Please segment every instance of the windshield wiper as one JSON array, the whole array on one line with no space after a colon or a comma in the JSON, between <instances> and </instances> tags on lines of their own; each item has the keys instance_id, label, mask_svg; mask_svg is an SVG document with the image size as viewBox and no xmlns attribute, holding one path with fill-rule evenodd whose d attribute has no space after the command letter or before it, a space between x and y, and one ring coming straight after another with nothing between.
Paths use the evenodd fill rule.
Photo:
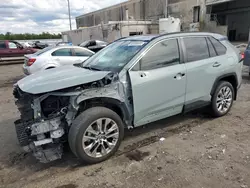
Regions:
<instances>
[{"instance_id":1,"label":"windshield wiper","mask_svg":"<svg viewBox=\"0 0 250 188\"><path fill-rule=\"evenodd\" d=\"M96 71L103 71L97 68L85 66L83 68Z\"/></svg>"}]
</instances>

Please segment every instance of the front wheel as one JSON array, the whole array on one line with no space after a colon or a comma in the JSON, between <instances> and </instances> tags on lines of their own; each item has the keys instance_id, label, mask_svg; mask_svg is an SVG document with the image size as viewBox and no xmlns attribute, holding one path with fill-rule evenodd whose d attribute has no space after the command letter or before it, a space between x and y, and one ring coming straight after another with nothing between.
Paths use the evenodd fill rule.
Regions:
<instances>
[{"instance_id":1,"label":"front wheel","mask_svg":"<svg viewBox=\"0 0 250 188\"><path fill-rule=\"evenodd\" d=\"M95 107L88 109L80 114L74 121L70 129L68 139L70 147L73 153L84 162L89 164L98 163L107 159L113 155L117 150L123 138L124 134L124 126L123 122L118 114L111 110L107 108L101 107Z\"/></svg>"},{"instance_id":2,"label":"front wheel","mask_svg":"<svg viewBox=\"0 0 250 188\"><path fill-rule=\"evenodd\" d=\"M214 116L216 117L220 117L226 115L230 110L233 104L234 96L235 96L235 92L233 87L232 84L226 81L221 81L217 86L217 87L212 97L212 111Z\"/></svg>"}]
</instances>

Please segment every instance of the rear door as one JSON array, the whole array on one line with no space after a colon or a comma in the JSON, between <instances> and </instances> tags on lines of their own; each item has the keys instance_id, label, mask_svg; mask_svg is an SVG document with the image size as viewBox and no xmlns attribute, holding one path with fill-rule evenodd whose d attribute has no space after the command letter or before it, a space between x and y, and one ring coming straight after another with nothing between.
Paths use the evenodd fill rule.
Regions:
<instances>
[{"instance_id":1,"label":"rear door","mask_svg":"<svg viewBox=\"0 0 250 188\"><path fill-rule=\"evenodd\" d=\"M217 76L219 71L221 71L220 66L221 68L221 63L211 43L207 43L207 38L202 36L195 37L183 37L182 39L185 57L185 61L187 72L187 81L186 96L186 100L185 104L187 108L193 108L205 105L211 100L210 94L215 80Z\"/></svg>"},{"instance_id":2,"label":"rear door","mask_svg":"<svg viewBox=\"0 0 250 188\"><path fill-rule=\"evenodd\" d=\"M249 66L250 66L250 42L245 52L244 65Z\"/></svg>"},{"instance_id":3,"label":"rear door","mask_svg":"<svg viewBox=\"0 0 250 188\"><path fill-rule=\"evenodd\" d=\"M93 55L94 55L94 53L86 49L82 48L72 48L73 51L73 55L74 63L80 63L84 61Z\"/></svg>"},{"instance_id":4,"label":"rear door","mask_svg":"<svg viewBox=\"0 0 250 188\"><path fill-rule=\"evenodd\" d=\"M72 50L71 48L61 48L56 50L51 54L51 55L54 62L55 63L59 65L69 65L74 63L74 60Z\"/></svg>"}]
</instances>

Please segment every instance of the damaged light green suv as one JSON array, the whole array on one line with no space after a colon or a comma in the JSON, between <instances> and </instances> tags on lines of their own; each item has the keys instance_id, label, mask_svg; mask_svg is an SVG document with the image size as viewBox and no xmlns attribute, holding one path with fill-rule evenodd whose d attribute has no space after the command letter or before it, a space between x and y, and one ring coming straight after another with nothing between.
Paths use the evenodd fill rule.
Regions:
<instances>
[{"instance_id":1,"label":"damaged light green suv","mask_svg":"<svg viewBox=\"0 0 250 188\"><path fill-rule=\"evenodd\" d=\"M228 113L237 95L237 91L240 86L242 65L239 52L222 35L207 33L173 33L159 36L137 36L121 39L111 44L81 64L49 70L26 77L18 82L14 88L14 94L18 108L21 114L21 119L15 122L17 136L21 146L27 151L32 152L34 156L42 162L49 162L61 158L63 151L63 143L68 142L73 153L84 162L91 163L97 163L107 159L116 152L123 138L125 128L132 128L208 105L216 118Z\"/></svg>"}]
</instances>

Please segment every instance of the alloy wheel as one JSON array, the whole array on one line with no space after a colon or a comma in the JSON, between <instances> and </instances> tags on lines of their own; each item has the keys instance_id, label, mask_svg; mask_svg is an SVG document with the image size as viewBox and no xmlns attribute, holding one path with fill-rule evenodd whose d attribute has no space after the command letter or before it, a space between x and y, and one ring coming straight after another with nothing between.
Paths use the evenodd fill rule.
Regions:
<instances>
[{"instance_id":1,"label":"alloy wheel","mask_svg":"<svg viewBox=\"0 0 250 188\"><path fill-rule=\"evenodd\" d=\"M230 87L226 86L225 86L221 88L217 96L216 103L217 110L222 113L223 113L227 112L230 108L232 104L233 98L233 93Z\"/></svg>"},{"instance_id":2,"label":"alloy wheel","mask_svg":"<svg viewBox=\"0 0 250 188\"><path fill-rule=\"evenodd\" d=\"M113 150L117 143L119 138L119 129L117 123L113 120L109 118L100 118L95 121L91 124L89 125L84 134L82 140L82 146L86 154L91 157L95 158L99 158L103 157L107 155Z\"/></svg>"}]
</instances>

